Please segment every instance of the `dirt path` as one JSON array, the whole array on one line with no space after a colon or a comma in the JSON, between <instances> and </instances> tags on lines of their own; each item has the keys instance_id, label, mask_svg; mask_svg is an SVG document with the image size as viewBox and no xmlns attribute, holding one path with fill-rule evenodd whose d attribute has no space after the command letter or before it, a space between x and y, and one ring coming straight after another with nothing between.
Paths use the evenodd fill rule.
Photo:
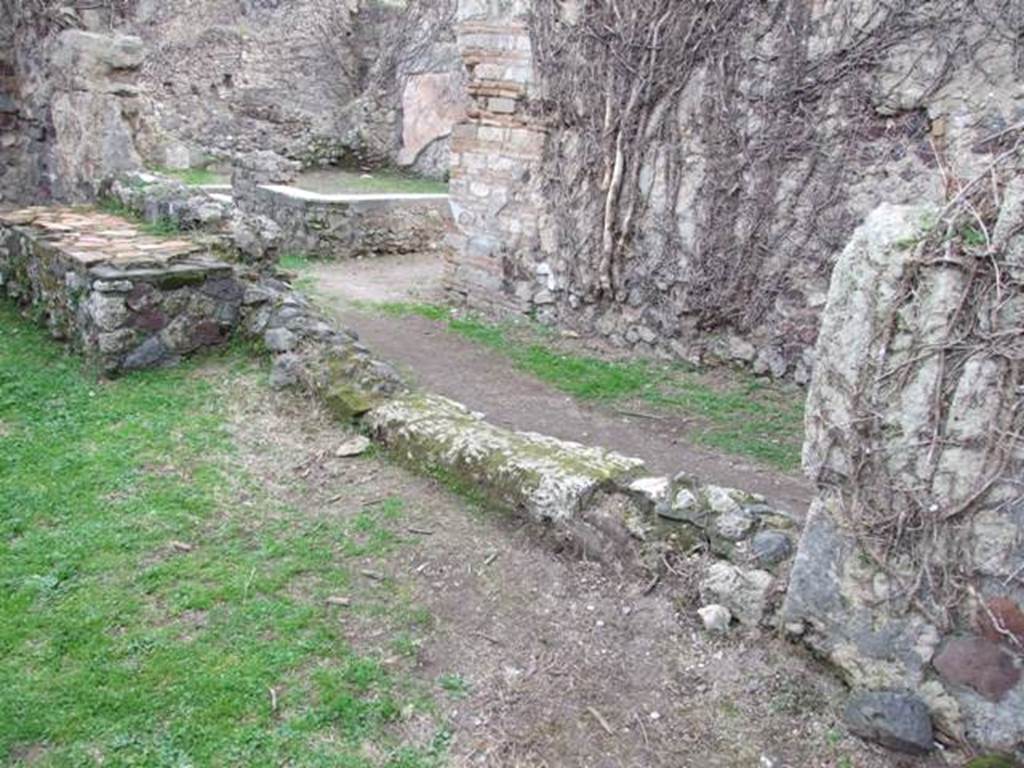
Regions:
<instances>
[{"instance_id":1,"label":"dirt path","mask_svg":"<svg viewBox=\"0 0 1024 768\"><path fill-rule=\"evenodd\" d=\"M801 516L810 501L812 491L804 478L767 469L737 457L722 455L688 443L684 437L688 423L683 419L647 419L576 401L551 386L515 369L504 355L447 332L436 323L418 316L393 316L357 308L352 301L401 301L434 302L442 300L440 257L433 253L330 264L315 264L310 273L316 280L316 290L375 353L394 363L418 385L461 402L486 415L490 421L513 429L539 432L570 440L607 447L645 460L653 473L668 474L685 471L710 482L764 494L774 503L792 513Z\"/></svg>"},{"instance_id":2,"label":"dirt path","mask_svg":"<svg viewBox=\"0 0 1024 768\"><path fill-rule=\"evenodd\" d=\"M903 761L850 738L836 724L843 691L834 678L769 632L736 630L724 637L705 634L695 619L694 591L686 562L654 588L601 567L555 554L538 540L535 529L494 510L478 507L380 458L335 459L333 448L347 436L306 402L254 386L237 396L233 430L240 460L265 489L286 504L297 526L311 519L331 530L348 531L359 510L386 497L402 499L403 516L390 522L398 547L349 564L355 571L374 576L352 584L351 605L340 617L350 641L364 652L383 652L387 666L418 681L437 701L435 718L414 714L396 726L410 742L429 740L440 720L452 734L448 750L452 766L639 768L868 768L923 764ZM411 601L422 617L397 654L386 605L399 598ZM299 578L295 590L315 601L317 593Z\"/></svg>"}]
</instances>

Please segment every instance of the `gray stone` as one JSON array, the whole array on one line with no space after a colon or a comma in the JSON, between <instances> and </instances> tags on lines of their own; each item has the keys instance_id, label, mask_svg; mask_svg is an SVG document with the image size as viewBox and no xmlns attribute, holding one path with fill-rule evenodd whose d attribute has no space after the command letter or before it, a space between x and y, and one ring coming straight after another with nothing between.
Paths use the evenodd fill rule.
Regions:
<instances>
[{"instance_id":1,"label":"gray stone","mask_svg":"<svg viewBox=\"0 0 1024 768\"><path fill-rule=\"evenodd\" d=\"M474 485L508 508L520 510L535 521L566 522L576 517L599 490L615 486L623 486L643 470L644 462L607 451L532 433L512 432L487 423L459 404L442 397L416 394L394 399L374 409L366 418L372 433L388 447L417 465L443 467L470 479Z\"/></svg>"},{"instance_id":2,"label":"gray stone","mask_svg":"<svg viewBox=\"0 0 1024 768\"><path fill-rule=\"evenodd\" d=\"M282 353L289 352L295 349L299 338L291 331L285 328L272 328L265 332L263 337L264 343L268 350L275 353Z\"/></svg>"},{"instance_id":3,"label":"gray stone","mask_svg":"<svg viewBox=\"0 0 1024 768\"><path fill-rule=\"evenodd\" d=\"M706 630L710 631L723 633L728 631L732 619L732 615L729 609L722 605L716 604L712 604L703 607L698 610L698 614L701 619Z\"/></svg>"},{"instance_id":4,"label":"gray stone","mask_svg":"<svg viewBox=\"0 0 1024 768\"><path fill-rule=\"evenodd\" d=\"M729 513L736 513L741 511L741 504L737 497L743 497L745 494L734 489L712 485L708 485L703 489L707 504L711 511L717 515L723 515Z\"/></svg>"},{"instance_id":5,"label":"gray stone","mask_svg":"<svg viewBox=\"0 0 1024 768\"><path fill-rule=\"evenodd\" d=\"M632 481L627 487L627 492L639 501L646 511L652 512L670 507L671 481L666 477L645 477Z\"/></svg>"},{"instance_id":6,"label":"gray stone","mask_svg":"<svg viewBox=\"0 0 1024 768\"><path fill-rule=\"evenodd\" d=\"M874 691L855 694L848 701L843 714L844 722L851 732L860 737L891 749L911 754L925 754L934 748L933 729L927 706L916 696L890 691Z\"/></svg>"},{"instance_id":7,"label":"gray stone","mask_svg":"<svg viewBox=\"0 0 1024 768\"><path fill-rule=\"evenodd\" d=\"M363 435L356 435L341 444L334 452L334 455L339 458L349 458L358 456L364 454L372 445L371 441Z\"/></svg>"},{"instance_id":8,"label":"gray stone","mask_svg":"<svg viewBox=\"0 0 1024 768\"><path fill-rule=\"evenodd\" d=\"M127 323L129 315L124 299L117 295L112 295L98 292L94 292L90 296L88 303L88 311L94 324L102 331L114 331L123 326Z\"/></svg>"},{"instance_id":9,"label":"gray stone","mask_svg":"<svg viewBox=\"0 0 1024 768\"><path fill-rule=\"evenodd\" d=\"M771 566L787 560L793 553L792 539L785 533L775 530L766 530L756 533L751 542L751 552L757 564L764 566Z\"/></svg>"},{"instance_id":10,"label":"gray stone","mask_svg":"<svg viewBox=\"0 0 1024 768\"><path fill-rule=\"evenodd\" d=\"M127 355L122 363L123 370L129 371L150 368L170 362L177 359L158 336L149 338L138 347Z\"/></svg>"},{"instance_id":11,"label":"gray stone","mask_svg":"<svg viewBox=\"0 0 1024 768\"><path fill-rule=\"evenodd\" d=\"M109 358L120 354L128 350L136 340L135 332L126 329L111 332L98 334L97 339L98 348L101 355Z\"/></svg>"},{"instance_id":12,"label":"gray stone","mask_svg":"<svg viewBox=\"0 0 1024 768\"><path fill-rule=\"evenodd\" d=\"M102 293L129 293L133 288L133 282L126 280L112 281L96 280L93 284L93 289Z\"/></svg>"},{"instance_id":13,"label":"gray stone","mask_svg":"<svg viewBox=\"0 0 1024 768\"><path fill-rule=\"evenodd\" d=\"M759 375L769 374L771 377L776 379L784 377L788 368L788 365L782 352L776 348L765 348L759 352L754 362L753 367L754 372Z\"/></svg>"},{"instance_id":14,"label":"gray stone","mask_svg":"<svg viewBox=\"0 0 1024 768\"><path fill-rule=\"evenodd\" d=\"M768 611L769 595L775 579L770 573L759 570L747 570L726 562L719 561L712 564L700 584L701 599L708 604L721 604L728 608L741 623L751 626L759 625Z\"/></svg>"},{"instance_id":15,"label":"gray stone","mask_svg":"<svg viewBox=\"0 0 1024 768\"><path fill-rule=\"evenodd\" d=\"M756 526L756 518L749 514L745 510L737 508L729 511L717 517L713 523L713 532L719 537L728 541L737 542L747 538L754 530Z\"/></svg>"},{"instance_id":16,"label":"gray stone","mask_svg":"<svg viewBox=\"0 0 1024 768\"><path fill-rule=\"evenodd\" d=\"M300 383L303 370L304 370L301 359L297 354L285 353L275 357L270 374L269 383L271 388L279 390L294 386Z\"/></svg>"},{"instance_id":17,"label":"gray stone","mask_svg":"<svg viewBox=\"0 0 1024 768\"><path fill-rule=\"evenodd\" d=\"M705 504L699 493L689 488L681 488L676 493L670 505L659 506L656 510L660 517L681 522L689 522L703 528L707 523L709 515Z\"/></svg>"}]
</instances>

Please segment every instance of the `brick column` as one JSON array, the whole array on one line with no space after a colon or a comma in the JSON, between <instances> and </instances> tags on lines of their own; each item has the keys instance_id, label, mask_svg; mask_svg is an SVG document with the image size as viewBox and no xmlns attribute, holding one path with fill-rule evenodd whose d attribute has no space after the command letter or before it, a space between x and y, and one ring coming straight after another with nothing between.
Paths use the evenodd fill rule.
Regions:
<instances>
[{"instance_id":1,"label":"brick column","mask_svg":"<svg viewBox=\"0 0 1024 768\"><path fill-rule=\"evenodd\" d=\"M517 0L501 10L485 0L460 1L457 43L468 74L469 105L466 119L454 128L452 147L451 200L456 225L446 284L455 299L486 309L520 313L528 310L531 296L525 288L534 278L527 272L540 243L539 218L543 209L539 169L546 137L544 126L536 124L527 111L534 79L531 41L525 19L528 2Z\"/></svg>"}]
</instances>

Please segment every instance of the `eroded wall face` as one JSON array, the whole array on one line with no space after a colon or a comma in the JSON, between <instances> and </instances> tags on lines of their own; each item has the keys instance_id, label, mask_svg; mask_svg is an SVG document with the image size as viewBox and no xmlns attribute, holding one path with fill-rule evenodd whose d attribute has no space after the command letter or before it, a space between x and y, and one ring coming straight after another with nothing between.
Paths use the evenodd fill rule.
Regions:
<instances>
[{"instance_id":1,"label":"eroded wall face","mask_svg":"<svg viewBox=\"0 0 1024 768\"><path fill-rule=\"evenodd\" d=\"M176 168L198 163L207 155L222 156L268 149L307 163L345 161L371 166L394 163L437 177L447 173L447 138L459 107L458 66L448 0L397 5L359 0L299 0L295 2L238 2L234 0L172 0L168 2L140 2L131 20L132 29L147 42L148 52L141 79L154 101L157 121L167 139L155 152L159 163ZM434 103L424 105L424 92L437 91L440 116L431 111ZM418 125L423 129L406 145L407 134ZM430 74L441 83L422 79Z\"/></svg>"},{"instance_id":2,"label":"eroded wall face","mask_svg":"<svg viewBox=\"0 0 1024 768\"><path fill-rule=\"evenodd\" d=\"M924 702L945 737L1019 755L1024 748L1024 498L1020 483L1024 462L1021 407L1024 313L1024 166L1004 161L984 177L990 189L973 188L956 219L932 206L881 206L870 215L843 252L834 273L817 350L818 361L808 400L804 465L818 487L795 561L783 613L786 629L837 666L855 689L896 691ZM971 226L983 221L988 233L974 237Z\"/></svg>"},{"instance_id":3,"label":"eroded wall face","mask_svg":"<svg viewBox=\"0 0 1024 768\"><path fill-rule=\"evenodd\" d=\"M950 0L950 12L915 21L915 39L882 45L848 71L843 66L860 30L873 28L884 9L881 3L776 3L777 19L757 4L735 3L735 18L720 27L738 31L732 39L707 38L708 57L679 67L679 89L645 115L645 134L625 141L624 190L609 214L605 209L614 157L587 126L602 124L607 98L599 72L590 72L570 55L552 58L552 32L538 27L538 18L557 16L554 36L569 40L593 14L586 2L554 4L545 0L511 3L473 1L460 3L459 46L469 77L474 112L457 130L452 195L462 234L450 282L455 295L477 306L495 306L605 337L616 344L691 360L714 358L741 362L762 373L809 382L817 333L834 260L853 230L880 200L896 203L943 197L950 176L968 176L1000 151L999 141L985 141L1024 117L1021 64L1011 17L969 12L966 5ZM604 224L620 240L610 287L598 285ZM567 86L562 74L570 64L583 73ZM804 94L800 85L809 78L823 82Z\"/></svg>"},{"instance_id":4,"label":"eroded wall face","mask_svg":"<svg viewBox=\"0 0 1024 768\"><path fill-rule=\"evenodd\" d=\"M448 172L451 128L463 113L463 87L452 27L454 0L412 2L403 8L370 0L302 0L295 2L216 0L133 1L101 3L83 1L59 6L23 5L15 18L0 24L0 194L11 200L88 199L109 174L140 167L184 169L268 149L310 165L338 162L366 167L392 165L443 178Z\"/></svg>"}]
</instances>

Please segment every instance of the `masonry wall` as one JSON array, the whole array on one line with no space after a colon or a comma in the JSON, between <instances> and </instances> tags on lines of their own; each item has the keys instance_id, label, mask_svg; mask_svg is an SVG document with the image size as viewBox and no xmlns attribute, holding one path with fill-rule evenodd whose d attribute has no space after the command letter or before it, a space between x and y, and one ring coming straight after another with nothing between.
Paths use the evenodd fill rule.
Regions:
<instances>
[{"instance_id":1,"label":"masonry wall","mask_svg":"<svg viewBox=\"0 0 1024 768\"><path fill-rule=\"evenodd\" d=\"M800 92L786 84L788 60L799 59L797 71L814 73L852 56L859 29L868 29L883 7L877 2L775 3L770 14L757 4L740 4L728 60L693 67L672 111L644 141L635 172L640 197L622 259L622 278L612 291L595 292L585 279L599 247L605 190L579 124L599 119L605 103L600 83L577 93L575 113L560 108L568 99L551 83L553 68L536 26L537 11L558 5L546 1L496 3L460 2L459 46L470 80L471 111L455 135L452 194L460 234L449 282L453 295L471 305L529 314L550 323L601 336L615 344L687 360L720 359L751 366L758 372L808 382L813 365L813 350L833 262L852 231L880 199L896 203L943 197L952 178L968 178L1001 150L999 140L985 141L1024 117L1017 19L998 13L994 2L936 19L927 39L888 43L883 53L856 63L857 77L828 87L805 103L779 103L777 94ZM567 34L590 12L586 2L563 4L560 32ZM777 153L763 151L769 141L790 142ZM790 26L806 30L798 40L784 38ZM727 110L718 109L723 87Z\"/></svg>"},{"instance_id":2,"label":"masonry wall","mask_svg":"<svg viewBox=\"0 0 1024 768\"><path fill-rule=\"evenodd\" d=\"M449 116L405 153L405 112L413 112L417 123L430 124L429 115L419 111L418 90L436 88L430 77L449 82L458 93L458 62L445 1L402 6L362 0L299 0L287 3L228 0L172 0L168 2L139 2L127 26L146 41L148 50L142 80L153 101L156 120L166 137L155 160L170 167L197 165L211 157L223 159L238 153L269 149L309 164L339 162L369 165L401 163L429 175L442 176L448 171L448 136L453 118ZM409 29L402 21L412 13L420 27ZM458 98L444 103L449 110L459 109Z\"/></svg>"}]
</instances>

